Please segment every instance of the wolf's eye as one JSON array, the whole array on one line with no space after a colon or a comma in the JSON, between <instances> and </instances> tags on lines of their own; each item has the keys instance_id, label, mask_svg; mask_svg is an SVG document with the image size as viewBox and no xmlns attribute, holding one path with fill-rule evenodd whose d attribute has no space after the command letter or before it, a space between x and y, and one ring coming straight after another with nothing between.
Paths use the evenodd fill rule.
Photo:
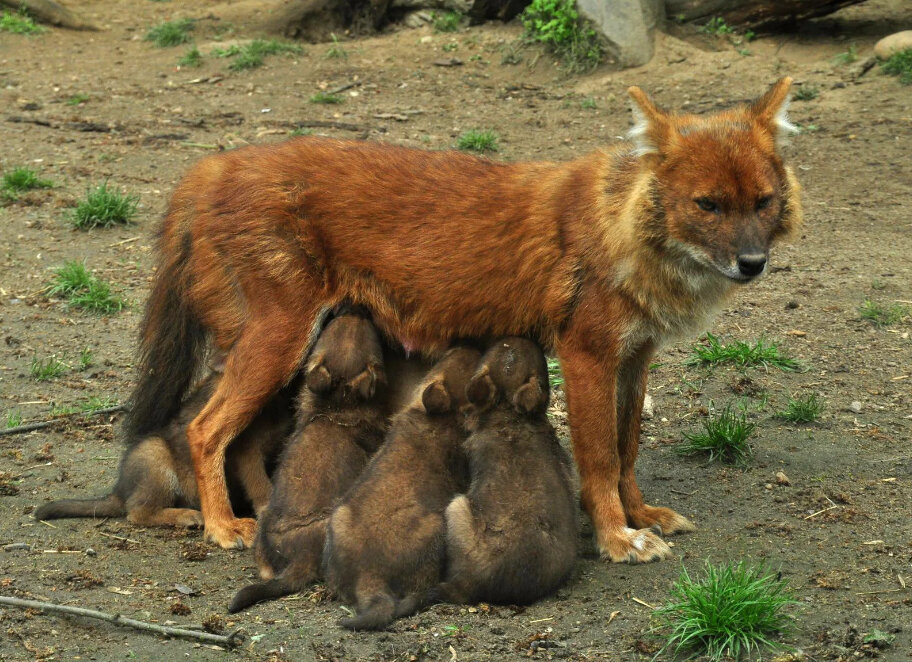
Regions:
<instances>
[{"instance_id":1,"label":"wolf's eye","mask_svg":"<svg viewBox=\"0 0 912 662\"><path fill-rule=\"evenodd\" d=\"M763 196L757 200L756 205L756 210L760 211L761 210L767 209L770 205L772 201L772 196Z\"/></svg>"},{"instance_id":2,"label":"wolf's eye","mask_svg":"<svg viewBox=\"0 0 912 662\"><path fill-rule=\"evenodd\" d=\"M720 209L719 205L714 201L708 198L696 198L695 202L701 210L708 212L715 213L719 213Z\"/></svg>"}]
</instances>

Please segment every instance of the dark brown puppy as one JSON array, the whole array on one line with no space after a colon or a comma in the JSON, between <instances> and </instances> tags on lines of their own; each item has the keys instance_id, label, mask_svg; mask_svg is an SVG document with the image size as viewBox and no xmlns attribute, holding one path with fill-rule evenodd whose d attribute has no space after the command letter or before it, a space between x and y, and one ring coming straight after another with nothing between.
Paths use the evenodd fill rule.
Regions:
<instances>
[{"instance_id":1,"label":"dark brown puppy","mask_svg":"<svg viewBox=\"0 0 912 662\"><path fill-rule=\"evenodd\" d=\"M282 455L274 479L275 488L268 506L259 519L254 549L263 582L249 585L237 593L228 609L233 614L257 602L297 592L318 578L328 519L334 507L364 469L371 455L383 442L387 421L375 395L376 387L384 383L382 347L374 327L367 318L347 313L332 320L320 335L306 368L305 387L301 389L298 424Z\"/></svg>"},{"instance_id":2,"label":"dark brown puppy","mask_svg":"<svg viewBox=\"0 0 912 662\"><path fill-rule=\"evenodd\" d=\"M559 442L545 415L548 399L548 378L546 362L541 349L528 339L511 337L494 344L483 356L479 369L468 384L467 398L477 408L467 423L471 433L465 444L472 479L468 492L455 498L446 509L447 535L447 577L438 597L454 602L530 603L556 590L571 573L577 554L578 520L571 459Z\"/></svg>"},{"instance_id":3,"label":"dark brown puppy","mask_svg":"<svg viewBox=\"0 0 912 662\"><path fill-rule=\"evenodd\" d=\"M422 384L416 390L411 404L393 418L386 442L331 518L324 557L324 569L328 584L347 602L357 606L357 616L339 621L343 626L353 629L382 629L395 618L407 615L420 607L428 591L440 581L443 569L445 546L444 510L453 497L467 486L466 464L462 444L465 438L464 428L465 388L481 354L474 349L456 348L450 350L431 370Z\"/></svg>"},{"instance_id":4,"label":"dark brown puppy","mask_svg":"<svg viewBox=\"0 0 912 662\"><path fill-rule=\"evenodd\" d=\"M47 503L35 509L34 518L41 520L77 517L126 517L130 522L142 526L203 527L203 521L195 476L186 433L187 425L197 416L216 389L222 377L222 362L216 359L210 366L210 372L184 404L176 417L157 433L147 436L128 446L121 459L118 479L112 492L106 496L93 499L64 499ZM290 396L281 392L239 437L237 446L229 449L225 462L233 500L238 501L246 497L255 512L259 513L269 502L272 486L265 465L276 457L292 427L294 420Z\"/></svg>"}]
</instances>

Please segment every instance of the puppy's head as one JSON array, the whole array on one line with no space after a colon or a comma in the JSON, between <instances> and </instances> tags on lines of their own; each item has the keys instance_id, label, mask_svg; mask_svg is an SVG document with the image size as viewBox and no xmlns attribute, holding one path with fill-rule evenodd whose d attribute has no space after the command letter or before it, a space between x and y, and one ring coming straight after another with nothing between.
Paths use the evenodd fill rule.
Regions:
<instances>
[{"instance_id":1,"label":"puppy's head","mask_svg":"<svg viewBox=\"0 0 912 662\"><path fill-rule=\"evenodd\" d=\"M306 386L314 393L325 396L335 395L345 400L368 400L373 397L378 386L385 383L381 343L373 324L362 315L344 314L331 320L320 335L307 364L305 380Z\"/></svg>"},{"instance_id":2,"label":"puppy's head","mask_svg":"<svg viewBox=\"0 0 912 662\"><path fill-rule=\"evenodd\" d=\"M509 336L493 344L483 356L477 370L470 380L466 390L467 399L479 411L485 411L499 402L508 402L519 414L532 415L545 411L549 397L547 366L544 354L537 344L525 338Z\"/></svg>"},{"instance_id":3,"label":"puppy's head","mask_svg":"<svg viewBox=\"0 0 912 662\"><path fill-rule=\"evenodd\" d=\"M480 351L466 347L457 347L448 351L440 361L433 366L420 388L421 402L426 414L435 415L463 411L467 405L466 388L480 357Z\"/></svg>"}]
</instances>

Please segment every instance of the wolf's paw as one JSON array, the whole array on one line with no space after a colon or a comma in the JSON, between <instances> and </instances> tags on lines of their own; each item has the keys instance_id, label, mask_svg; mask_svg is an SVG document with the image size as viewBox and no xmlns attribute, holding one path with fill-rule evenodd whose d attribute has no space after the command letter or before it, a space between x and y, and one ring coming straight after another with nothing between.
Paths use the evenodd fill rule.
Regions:
<instances>
[{"instance_id":1,"label":"wolf's paw","mask_svg":"<svg viewBox=\"0 0 912 662\"><path fill-rule=\"evenodd\" d=\"M599 550L602 557L617 563L643 563L662 560L673 556L671 549L665 541L660 537L658 529L635 529L623 527L608 532L603 536L599 536Z\"/></svg>"},{"instance_id":2,"label":"wolf's paw","mask_svg":"<svg viewBox=\"0 0 912 662\"><path fill-rule=\"evenodd\" d=\"M225 549L243 549L252 545L256 528L256 520L251 518L235 518L217 522L207 521L205 527L205 539L209 542L213 542Z\"/></svg>"},{"instance_id":3,"label":"wolf's paw","mask_svg":"<svg viewBox=\"0 0 912 662\"><path fill-rule=\"evenodd\" d=\"M175 514L174 523L175 527L194 528L203 528L205 523L202 514L199 510L191 509L176 509L182 511Z\"/></svg>"},{"instance_id":4,"label":"wolf's paw","mask_svg":"<svg viewBox=\"0 0 912 662\"><path fill-rule=\"evenodd\" d=\"M656 507L645 505L641 510L627 513L628 518L633 527L644 529L658 526L660 535L668 535L689 532L695 530L695 525L688 519L668 508Z\"/></svg>"}]
</instances>

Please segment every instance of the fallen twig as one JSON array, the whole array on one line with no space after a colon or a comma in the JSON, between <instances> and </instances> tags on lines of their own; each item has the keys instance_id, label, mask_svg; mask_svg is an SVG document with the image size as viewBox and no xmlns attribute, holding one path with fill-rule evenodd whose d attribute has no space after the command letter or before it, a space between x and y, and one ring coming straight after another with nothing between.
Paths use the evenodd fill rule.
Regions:
<instances>
[{"instance_id":1,"label":"fallen twig","mask_svg":"<svg viewBox=\"0 0 912 662\"><path fill-rule=\"evenodd\" d=\"M74 412L58 415L54 418L49 420L22 425L4 429L0 429L0 436L5 435L18 434L48 427L66 418L74 416L92 416L102 414L112 413L124 411L128 408L124 404L88 412Z\"/></svg>"},{"instance_id":2,"label":"fallen twig","mask_svg":"<svg viewBox=\"0 0 912 662\"><path fill-rule=\"evenodd\" d=\"M303 121L292 122L296 128L332 128L353 131L369 131L369 127L344 122L317 120L307 120Z\"/></svg>"},{"instance_id":3,"label":"fallen twig","mask_svg":"<svg viewBox=\"0 0 912 662\"><path fill-rule=\"evenodd\" d=\"M28 609L35 609L47 612L64 613L107 621L115 625L153 632L167 636L186 638L225 646L229 648L234 648L242 644L245 637L241 631L237 630L228 635L220 635L197 631L154 624L125 617L119 614L111 614L99 611L39 601L0 596L0 605L5 605Z\"/></svg>"},{"instance_id":4,"label":"fallen twig","mask_svg":"<svg viewBox=\"0 0 912 662\"><path fill-rule=\"evenodd\" d=\"M808 520L830 510L840 507L834 504L834 505L818 511L807 516L803 519Z\"/></svg>"}]
</instances>

